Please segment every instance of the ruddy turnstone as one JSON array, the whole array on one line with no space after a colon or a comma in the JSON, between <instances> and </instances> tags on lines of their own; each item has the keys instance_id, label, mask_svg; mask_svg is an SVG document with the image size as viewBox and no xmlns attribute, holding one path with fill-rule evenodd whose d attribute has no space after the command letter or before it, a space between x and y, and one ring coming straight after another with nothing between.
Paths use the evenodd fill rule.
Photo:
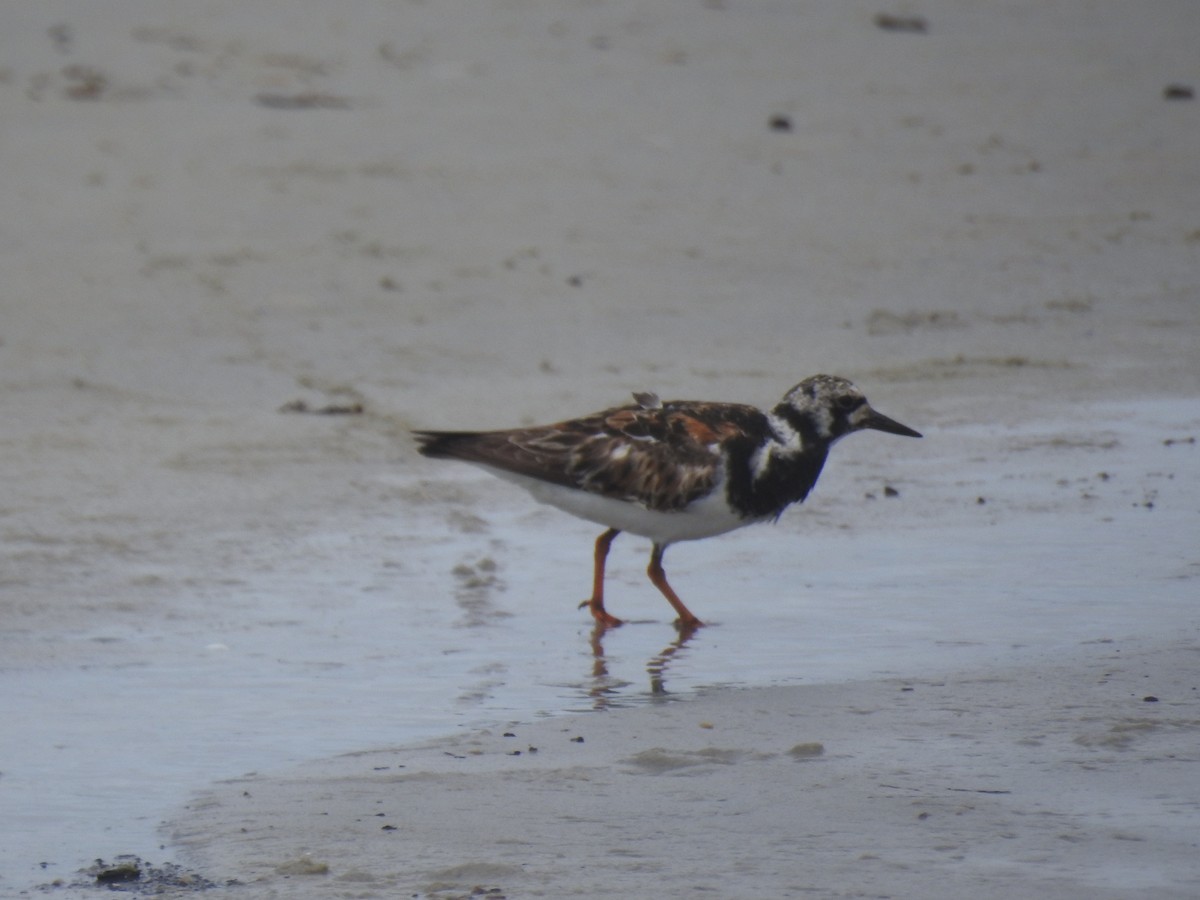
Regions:
<instances>
[{"instance_id":1,"label":"ruddy turnstone","mask_svg":"<svg viewBox=\"0 0 1200 900\"><path fill-rule=\"evenodd\" d=\"M869 429L918 438L920 433L873 410L859 389L842 377L817 374L798 383L769 412L744 404L697 401L661 401L653 393L634 393L636 403L549 425L482 432L417 431L420 452L427 457L456 459L476 464L529 490L537 500L608 527L595 542L592 597L584 603L600 626L616 626L622 621L606 611L603 598L605 563L612 540L623 530L652 540L648 577L678 613L678 627L689 630L702 624L669 585L662 563L665 549L674 542L711 537L757 522L777 519L789 505L803 501L815 485L832 444L849 433Z\"/></svg>"}]
</instances>

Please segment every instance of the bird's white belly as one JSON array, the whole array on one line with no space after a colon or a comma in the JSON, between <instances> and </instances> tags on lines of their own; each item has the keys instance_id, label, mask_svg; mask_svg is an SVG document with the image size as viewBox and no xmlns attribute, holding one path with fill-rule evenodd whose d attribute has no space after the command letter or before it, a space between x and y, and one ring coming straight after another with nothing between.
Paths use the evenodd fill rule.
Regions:
<instances>
[{"instance_id":1,"label":"bird's white belly","mask_svg":"<svg viewBox=\"0 0 1200 900\"><path fill-rule=\"evenodd\" d=\"M525 488L537 500L589 521L644 537L661 544L700 539L728 532L751 523L756 520L742 518L728 507L721 486L708 495L694 502L682 510L665 512L650 510L639 504L614 499L601 495L550 483L487 466L481 466L499 477Z\"/></svg>"}]
</instances>

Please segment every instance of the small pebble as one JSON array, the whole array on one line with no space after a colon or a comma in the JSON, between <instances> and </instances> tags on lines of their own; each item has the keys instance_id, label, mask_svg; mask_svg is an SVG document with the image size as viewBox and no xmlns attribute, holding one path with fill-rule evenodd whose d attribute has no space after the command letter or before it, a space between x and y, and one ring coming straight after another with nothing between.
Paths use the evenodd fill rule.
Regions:
<instances>
[{"instance_id":1,"label":"small pebble","mask_svg":"<svg viewBox=\"0 0 1200 900\"><path fill-rule=\"evenodd\" d=\"M891 32L925 34L928 30L928 21L922 17L915 15L900 15L885 13L879 13L874 18L874 23L879 29Z\"/></svg>"}]
</instances>

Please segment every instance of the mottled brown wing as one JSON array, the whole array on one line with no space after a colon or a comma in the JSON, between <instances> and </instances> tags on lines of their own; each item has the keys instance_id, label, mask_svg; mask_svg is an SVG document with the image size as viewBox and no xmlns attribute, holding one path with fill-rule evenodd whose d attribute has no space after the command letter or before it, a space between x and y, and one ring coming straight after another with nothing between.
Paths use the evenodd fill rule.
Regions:
<instances>
[{"instance_id":1,"label":"mottled brown wing","mask_svg":"<svg viewBox=\"0 0 1200 900\"><path fill-rule=\"evenodd\" d=\"M464 460L622 500L637 502L655 510L679 510L712 489L720 477L721 447L731 441L755 441L766 426L764 414L749 406L673 401L657 407L625 406L548 426L475 433L422 432L418 435L424 455Z\"/></svg>"}]
</instances>

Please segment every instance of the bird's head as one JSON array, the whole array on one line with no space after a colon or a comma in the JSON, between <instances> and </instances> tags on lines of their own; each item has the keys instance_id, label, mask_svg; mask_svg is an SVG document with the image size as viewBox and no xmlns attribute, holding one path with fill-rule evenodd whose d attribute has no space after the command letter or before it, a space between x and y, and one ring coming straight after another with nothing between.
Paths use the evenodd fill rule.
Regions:
<instances>
[{"instance_id":1,"label":"bird's head","mask_svg":"<svg viewBox=\"0 0 1200 900\"><path fill-rule=\"evenodd\" d=\"M786 394L774 412L797 425L803 421L819 439L831 443L846 435L857 431L871 429L898 435L921 438L920 433L874 410L869 404L865 396L853 383L842 377L827 375L815 375L801 381Z\"/></svg>"}]
</instances>

